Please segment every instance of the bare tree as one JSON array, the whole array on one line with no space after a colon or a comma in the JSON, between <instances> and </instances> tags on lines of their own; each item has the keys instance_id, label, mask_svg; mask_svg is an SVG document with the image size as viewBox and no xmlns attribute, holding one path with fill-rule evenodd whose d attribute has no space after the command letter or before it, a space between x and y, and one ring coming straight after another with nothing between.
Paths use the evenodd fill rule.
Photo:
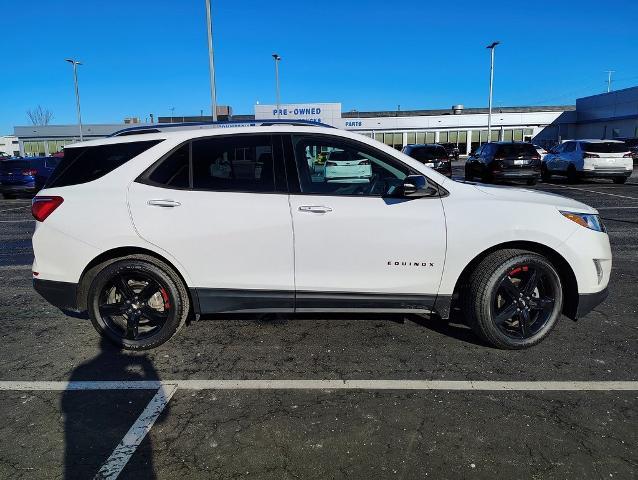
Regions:
<instances>
[{"instance_id":1,"label":"bare tree","mask_svg":"<svg viewBox=\"0 0 638 480\"><path fill-rule=\"evenodd\" d=\"M33 125L37 125L39 126L44 125L48 125L53 117L53 113L47 109L43 108L40 104L35 109L31 109L26 112L28 117Z\"/></svg>"}]
</instances>

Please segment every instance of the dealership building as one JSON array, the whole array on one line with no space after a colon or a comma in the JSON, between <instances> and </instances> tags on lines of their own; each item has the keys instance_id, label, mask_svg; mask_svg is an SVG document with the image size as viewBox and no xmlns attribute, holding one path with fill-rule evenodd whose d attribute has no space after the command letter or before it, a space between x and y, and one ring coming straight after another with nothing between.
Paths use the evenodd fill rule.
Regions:
<instances>
[{"instance_id":1,"label":"dealership building","mask_svg":"<svg viewBox=\"0 0 638 480\"><path fill-rule=\"evenodd\" d=\"M223 117L248 124L252 121L276 119L293 121L298 120L312 121L359 133L399 149L408 144L421 143L453 143L458 145L461 154L467 154L485 141L530 141L547 147L570 138L617 138L638 136L638 86L626 89L578 99L576 105L505 107L494 107L492 113L492 132L488 140L488 110L484 108L466 108L462 105L455 105L448 109L426 110L366 111L342 111L341 103L307 103L272 105L259 104L254 106L254 114ZM79 127L75 125L49 125L45 126L15 126L14 131L21 155L47 155L57 152L66 144L79 141ZM132 125L123 123L83 125L83 139L100 138ZM192 116L188 117L158 117L158 123L211 121L211 117Z\"/></svg>"}]
</instances>

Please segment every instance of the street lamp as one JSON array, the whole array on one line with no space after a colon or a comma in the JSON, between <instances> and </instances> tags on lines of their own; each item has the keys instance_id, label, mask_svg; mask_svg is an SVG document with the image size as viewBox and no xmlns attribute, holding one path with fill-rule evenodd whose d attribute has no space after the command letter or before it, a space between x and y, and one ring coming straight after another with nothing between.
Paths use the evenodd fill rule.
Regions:
<instances>
[{"instance_id":1,"label":"street lamp","mask_svg":"<svg viewBox=\"0 0 638 480\"><path fill-rule=\"evenodd\" d=\"M81 116L81 112L79 92L77 70L77 66L82 64L81 62L73 59L64 59L73 65L74 81L77 114L80 133L80 141L83 141L82 125Z\"/></svg>"},{"instance_id":2,"label":"street lamp","mask_svg":"<svg viewBox=\"0 0 638 480\"><path fill-rule=\"evenodd\" d=\"M279 78L279 74L278 65L281 59L281 58L278 54L274 53L272 56L274 60L275 64L275 68L276 90L276 95L277 115L278 120L280 117L280 93Z\"/></svg>"},{"instance_id":3,"label":"street lamp","mask_svg":"<svg viewBox=\"0 0 638 480\"><path fill-rule=\"evenodd\" d=\"M494 59L494 51L496 46L501 43L498 41L496 41L491 44L486 47L486 48L490 49L491 53L490 74L489 97L488 120L488 142L492 141L491 140L491 130L492 108L493 86Z\"/></svg>"},{"instance_id":4,"label":"street lamp","mask_svg":"<svg viewBox=\"0 0 638 480\"><path fill-rule=\"evenodd\" d=\"M216 87L214 63L212 28L211 11L211 4L210 0L205 0L206 8L207 33L208 39L209 67L210 84L211 104L212 122L217 121L217 114L216 110L217 106L216 93Z\"/></svg>"}]
</instances>

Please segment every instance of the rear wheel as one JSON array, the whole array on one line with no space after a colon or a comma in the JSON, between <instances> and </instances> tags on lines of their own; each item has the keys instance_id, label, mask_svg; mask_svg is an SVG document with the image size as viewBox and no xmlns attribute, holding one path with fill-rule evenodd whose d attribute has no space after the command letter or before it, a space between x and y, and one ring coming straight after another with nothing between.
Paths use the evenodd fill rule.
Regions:
<instances>
[{"instance_id":1,"label":"rear wheel","mask_svg":"<svg viewBox=\"0 0 638 480\"><path fill-rule=\"evenodd\" d=\"M613 180L614 183L617 184L622 184L626 183L627 179L627 177L614 177Z\"/></svg>"},{"instance_id":2,"label":"rear wheel","mask_svg":"<svg viewBox=\"0 0 638 480\"><path fill-rule=\"evenodd\" d=\"M467 163L465 166L465 180L468 181L472 181L473 179L471 168Z\"/></svg>"},{"instance_id":3,"label":"rear wheel","mask_svg":"<svg viewBox=\"0 0 638 480\"><path fill-rule=\"evenodd\" d=\"M563 296L560 278L554 267L545 257L529 251L514 249L508 249L495 252L486 257L476 268L470 278L469 287L464 294L464 309L470 325L476 334L495 347L505 349L520 349L529 347L539 343L548 335L559 319L562 310Z\"/></svg>"},{"instance_id":4,"label":"rear wheel","mask_svg":"<svg viewBox=\"0 0 638 480\"><path fill-rule=\"evenodd\" d=\"M570 164L567 169L567 174L566 172L568 183L576 183L578 179L577 176L577 172L576 168L574 164Z\"/></svg>"},{"instance_id":5,"label":"rear wheel","mask_svg":"<svg viewBox=\"0 0 638 480\"><path fill-rule=\"evenodd\" d=\"M157 347L170 339L185 322L190 306L188 294L182 280L168 266L151 257L129 258L106 265L96 276L89 287L87 307L93 325L99 333L123 348L133 350L143 350Z\"/></svg>"}]
</instances>

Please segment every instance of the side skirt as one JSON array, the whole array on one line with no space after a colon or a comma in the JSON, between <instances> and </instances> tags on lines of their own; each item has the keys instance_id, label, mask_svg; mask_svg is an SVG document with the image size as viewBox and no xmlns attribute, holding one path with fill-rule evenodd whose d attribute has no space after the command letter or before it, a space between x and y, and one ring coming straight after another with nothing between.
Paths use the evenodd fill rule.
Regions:
<instances>
[{"instance_id":1,"label":"side skirt","mask_svg":"<svg viewBox=\"0 0 638 480\"><path fill-rule=\"evenodd\" d=\"M323 312L384 312L437 313L444 318L448 318L451 296L441 295L391 294L371 293L325 292L258 290L192 288L190 296L197 299L196 314L226 313L266 313L276 312L287 313L298 312L302 313Z\"/></svg>"}]
</instances>

